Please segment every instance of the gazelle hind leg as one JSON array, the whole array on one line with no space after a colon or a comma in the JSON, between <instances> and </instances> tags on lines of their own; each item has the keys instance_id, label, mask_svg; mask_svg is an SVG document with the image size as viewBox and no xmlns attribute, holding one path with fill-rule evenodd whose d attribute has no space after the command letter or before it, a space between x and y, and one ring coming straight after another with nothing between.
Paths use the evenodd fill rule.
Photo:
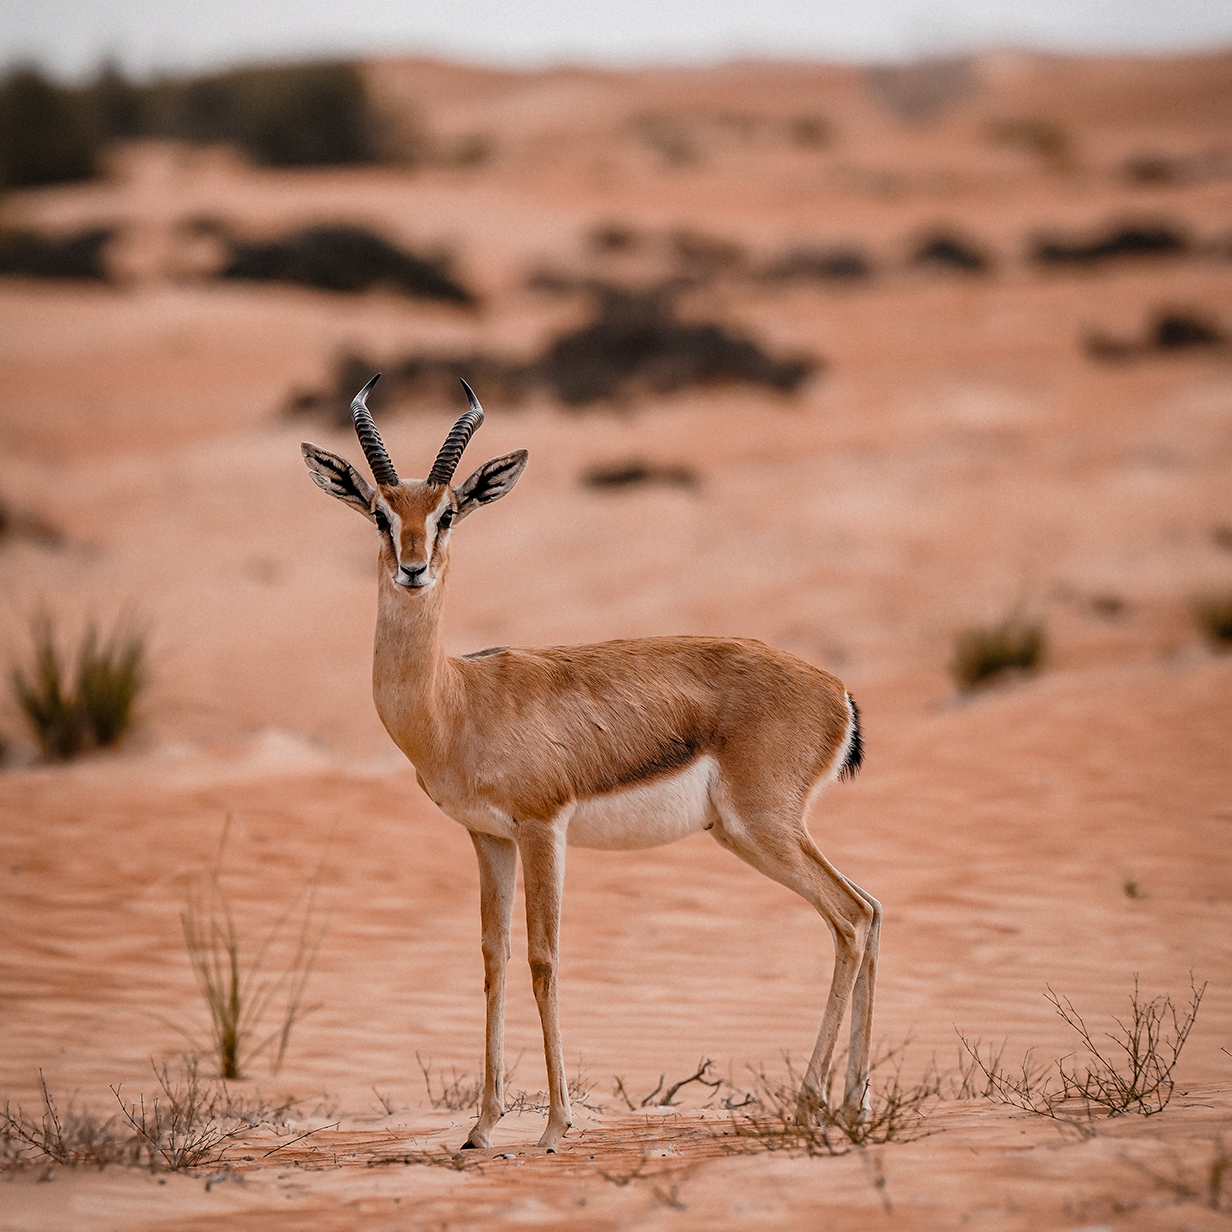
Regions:
<instances>
[{"instance_id":1,"label":"gazelle hind leg","mask_svg":"<svg viewBox=\"0 0 1232 1232\"><path fill-rule=\"evenodd\" d=\"M873 910L873 919L868 931L863 958L852 993L850 1041L843 1105L844 1115L856 1121L867 1118L871 1106L870 1079L871 1028L878 959L882 911L880 903L848 878L847 883Z\"/></svg>"},{"instance_id":2,"label":"gazelle hind leg","mask_svg":"<svg viewBox=\"0 0 1232 1232\"><path fill-rule=\"evenodd\" d=\"M479 865L482 949L485 969L486 1033L484 1087L480 1116L462 1149L491 1147L491 1132L504 1114L504 1073L503 1050L505 977L509 958L512 912L516 886L517 848L513 841L471 831Z\"/></svg>"},{"instance_id":3,"label":"gazelle hind leg","mask_svg":"<svg viewBox=\"0 0 1232 1232\"><path fill-rule=\"evenodd\" d=\"M826 1111L830 1069L841 1024L858 978L864 971L865 954L880 912L831 865L817 847L796 809L751 819L739 817L727 803L715 801L721 819L712 832L714 838L760 872L799 894L817 910L831 930L835 952L834 972L816 1042L799 1092L798 1115L809 1120ZM870 995L863 1011L860 1039L864 1041L871 1014L871 982L865 982ZM861 1067L867 1071L867 1058Z\"/></svg>"}]
</instances>

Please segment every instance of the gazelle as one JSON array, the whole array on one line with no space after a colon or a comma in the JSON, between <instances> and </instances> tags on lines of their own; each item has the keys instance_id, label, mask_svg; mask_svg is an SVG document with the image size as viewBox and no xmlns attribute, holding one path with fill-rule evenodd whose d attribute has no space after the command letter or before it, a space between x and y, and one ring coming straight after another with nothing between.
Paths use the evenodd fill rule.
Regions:
<instances>
[{"instance_id":1,"label":"gazelle","mask_svg":"<svg viewBox=\"0 0 1232 1232\"><path fill-rule=\"evenodd\" d=\"M419 784L444 813L468 829L478 857L486 1002L485 1076L481 1112L463 1148L491 1146L493 1129L504 1113L503 1007L518 856L523 864L530 968L544 1039L551 1110L539 1146L555 1151L571 1122L557 1011L558 934L567 844L614 850L662 845L702 829L759 871L804 897L820 914L834 935L835 967L820 1029L798 1098L799 1117L825 1116L830 1066L844 1013L852 1002L851 1039L841 1117L854 1121L868 1112L870 1035L881 916L878 902L835 869L817 848L804 822L811 802L827 782L853 776L863 761L858 712L840 680L790 655L752 640L675 636L541 649L492 648L454 659L443 651L441 624L452 528L476 510L509 493L527 465L525 449L489 460L457 487L451 480L470 437L483 421L483 408L464 381L470 407L451 429L426 479L399 479L366 405L375 375L351 402L354 425L377 486L370 485L346 459L306 442L301 449L314 483L368 517L379 533L379 596L373 667L373 700L387 732L414 765Z\"/></svg>"}]
</instances>

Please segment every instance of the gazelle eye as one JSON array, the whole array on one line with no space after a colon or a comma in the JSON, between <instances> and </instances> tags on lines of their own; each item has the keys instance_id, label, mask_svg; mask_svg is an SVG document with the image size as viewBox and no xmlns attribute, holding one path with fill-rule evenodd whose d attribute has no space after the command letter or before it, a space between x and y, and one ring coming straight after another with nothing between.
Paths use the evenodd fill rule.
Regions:
<instances>
[{"instance_id":1,"label":"gazelle eye","mask_svg":"<svg viewBox=\"0 0 1232 1232\"><path fill-rule=\"evenodd\" d=\"M451 508L447 508L440 515L438 521L438 530L448 530L455 516L454 512Z\"/></svg>"},{"instance_id":2,"label":"gazelle eye","mask_svg":"<svg viewBox=\"0 0 1232 1232\"><path fill-rule=\"evenodd\" d=\"M379 531L383 534L388 535L390 531L390 524L383 510L378 507L374 512L374 518Z\"/></svg>"}]
</instances>

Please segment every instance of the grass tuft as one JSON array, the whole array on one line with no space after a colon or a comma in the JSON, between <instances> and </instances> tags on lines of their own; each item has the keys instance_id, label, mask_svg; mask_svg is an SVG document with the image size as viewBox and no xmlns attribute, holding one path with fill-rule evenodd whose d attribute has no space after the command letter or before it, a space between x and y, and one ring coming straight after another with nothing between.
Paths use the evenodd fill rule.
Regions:
<instances>
[{"instance_id":1,"label":"grass tuft","mask_svg":"<svg viewBox=\"0 0 1232 1232\"><path fill-rule=\"evenodd\" d=\"M315 876L259 943L251 960L241 955L241 938L230 904L221 884L221 860L232 818L228 814L220 844L218 858L204 890L191 892L181 918L184 938L195 975L210 1014L212 1045L222 1079L236 1079L257 1054L269 1051L274 1074L282 1064L294 1025L313 1008L304 1006L304 994L326 927L315 918ZM284 960L276 972L266 970L274 950L282 950ZM269 1014L279 1002L282 1007L275 1026L268 1029ZM278 944L287 931L295 937L284 946Z\"/></svg>"},{"instance_id":2,"label":"grass tuft","mask_svg":"<svg viewBox=\"0 0 1232 1232\"><path fill-rule=\"evenodd\" d=\"M66 760L89 751L116 745L132 726L134 703L147 682L145 637L118 624L107 638L102 637L94 620L87 625L77 650L75 681L70 687L65 659L60 649L51 616L42 613L32 621L33 662L12 667L10 681L13 695L47 760Z\"/></svg>"}]
</instances>

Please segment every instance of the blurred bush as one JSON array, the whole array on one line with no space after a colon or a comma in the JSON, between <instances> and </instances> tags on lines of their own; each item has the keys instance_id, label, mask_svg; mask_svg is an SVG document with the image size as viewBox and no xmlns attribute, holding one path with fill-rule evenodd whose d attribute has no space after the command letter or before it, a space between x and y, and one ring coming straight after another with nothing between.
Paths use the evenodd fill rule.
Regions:
<instances>
[{"instance_id":1,"label":"blurred bush","mask_svg":"<svg viewBox=\"0 0 1232 1232\"><path fill-rule=\"evenodd\" d=\"M319 225L270 241L244 241L223 236L232 253L220 275L226 279L289 282L337 292L361 292L381 285L417 297L470 306L476 303L476 296L453 277L444 260L419 257L362 228L345 225Z\"/></svg>"},{"instance_id":2,"label":"blurred bush","mask_svg":"<svg viewBox=\"0 0 1232 1232\"><path fill-rule=\"evenodd\" d=\"M776 360L750 339L737 336L718 324L686 322L678 318L670 293L665 289L639 294L609 287L597 289L600 301L597 314L589 324L556 338L530 372L536 381L550 388L565 405L579 406L607 399L647 393L669 393L689 386L749 383L762 385L793 394L816 365L805 359Z\"/></svg>"},{"instance_id":3,"label":"blurred bush","mask_svg":"<svg viewBox=\"0 0 1232 1232\"><path fill-rule=\"evenodd\" d=\"M1224 653L1232 651L1232 593L1219 596L1212 596L1199 600L1194 604L1193 611L1195 621L1213 649Z\"/></svg>"},{"instance_id":4,"label":"blurred bush","mask_svg":"<svg viewBox=\"0 0 1232 1232\"><path fill-rule=\"evenodd\" d=\"M872 265L868 258L858 249L847 247L824 248L796 247L775 258L760 271L760 279L771 283L821 281L849 282L866 279L872 275Z\"/></svg>"},{"instance_id":5,"label":"blurred bush","mask_svg":"<svg viewBox=\"0 0 1232 1232\"><path fill-rule=\"evenodd\" d=\"M732 332L718 323L685 321L678 317L673 300L679 287L672 283L647 292L633 292L602 283L591 283L585 288L598 302L590 321L551 340L539 357L526 362L491 354L414 353L390 364L377 365L367 357L346 354L339 362L330 390L293 394L288 408L294 413L324 410L344 425L350 425L349 403L354 394L380 366L384 376L382 387L391 400L451 406L458 398L458 377L463 377L485 397L512 406L536 389L545 390L566 406L578 409L602 402L671 393L688 387L753 384L794 395L808 376L824 367L820 360L804 356L776 358L751 339Z\"/></svg>"},{"instance_id":6,"label":"blurred bush","mask_svg":"<svg viewBox=\"0 0 1232 1232\"><path fill-rule=\"evenodd\" d=\"M1088 331L1081 341L1087 356L1098 361L1112 362L1125 361L1157 353L1171 353L1178 352L1203 353L1228 346L1230 338L1216 319L1199 311L1171 308L1158 310L1152 316L1142 339L1116 337L1097 330Z\"/></svg>"},{"instance_id":7,"label":"blurred bush","mask_svg":"<svg viewBox=\"0 0 1232 1232\"><path fill-rule=\"evenodd\" d=\"M52 619L44 613L32 623L33 660L28 666L14 665L9 679L14 698L47 760L66 760L94 748L105 748L118 743L132 724L133 706L146 681L144 637L134 632L124 633L117 627L107 639L102 639L94 621L87 625L78 647L75 687L70 688Z\"/></svg>"},{"instance_id":8,"label":"blurred bush","mask_svg":"<svg viewBox=\"0 0 1232 1232\"><path fill-rule=\"evenodd\" d=\"M1023 150L1034 155L1054 171L1066 171L1073 167L1072 143L1066 131L1057 122L1041 117L1028 115L994 120L988 125L988 138L994 144Z\"/></svg>"},{"instance_id":9,"label":"blurred bush","mask_svg":"<svg viewBox=\"0 0 1232 1232\"><path fill-rule=\"evenodd\" d=\"M582 472L581 481L584 486L607 490L652 485L659 485L689 489L697 488L700 481L696 471L686 465L657 463L640 458L632 458L621 462L591 465Z\"/></svg>"},{"instance_id":10,"label":"blurred bush","mask_svg":"<svg viewBox=\"0 0 1232 1232\"><path fill-rule=\"evenodd\" d=\"M359 67L346 61L246 68L192 79L162 79L144 85L129 81L115 65L106 64L92 83L78 89L59 85L32 68L19 68L0 81L0 187L21 188L87 179L99 172L101 150L115 141L154 137L235 145L257 164L282 167L361 164L378 161L378 127Z\"/></svg>"},{"instance_id":11,"label":"blurred bush","mask_svg":"<svg viewBox=\"0 0 1232 1232\"><path fill-rule=\"evenodd\" d=\"M60 237L24 230L7 230L0 227L0 276L9 276L106 281L109 276L105 261L105 249L114 234L109 228L96 228Z\"/></svg>"},{"instance_id":12,"label":"blurred bush","mask_svg":"<svg viewBox=\"0 0 1232 1232\"><path fill-rule=\"evenodd\" d=\"M1045 649L1045 637L1042 625L1024 621L1014 615L992 626L966 629L956 635L949 672L961 690L968 691L989 684L1010 674L1020 675L1034 673L1042 666Z\"/></svg>"},{"instance_id":13,"label":"blurred bush","mask_svg":"<svg viewBox=\"0 0 1232 1232\"><path fill-rule=\"evenodd\" d=\"M173 94L168 135L199 142L226 143L237 145L256 163L272 166L346 165L376 161L376 128L360 71L349 63L318 63L312 64L240 69L229 73L186 81Z\"/></svg>"},{"instance_id":14,"label":"blurred bush","mask_svg":"<svg viewBox=\"0 0 1232 1232\"><path fill-rule=\"evenodd\" d=\"M1188 240L1178 229L1165 224L1131 224L1113 227L1088 239L1068 239L1053 237L1040 237L1033 242L1030 256L1037 263L1047 265L1078 266L1093 266L1116 260L1181 256L1189 250Z\"/></svg>"},{"instance_id":15,"label":"blurred bush","mask_svg":"<svg viewBox=\"0 0 1232 1232\"><path fill-rule=\"evenodd\" d=\"M942 271L977 274L986 272L991 264L991 259L975 245L959 237L949 234L939 234L925 238L919 242L911 258L911 263L918 267Z\"/></svg>"},{"instance_id":16,"label":"blurred bush","mask_svg":"<svg viewBox=\"0 0 1232 1232\"><path fill-rule=\"evenodd\" d=\"M0 188L26 188L87 179L96 174L102 139L90 104L83 92L66 89L50 81L33 68L18 68L0 81Z\"/></svg>"}]
</instances>

